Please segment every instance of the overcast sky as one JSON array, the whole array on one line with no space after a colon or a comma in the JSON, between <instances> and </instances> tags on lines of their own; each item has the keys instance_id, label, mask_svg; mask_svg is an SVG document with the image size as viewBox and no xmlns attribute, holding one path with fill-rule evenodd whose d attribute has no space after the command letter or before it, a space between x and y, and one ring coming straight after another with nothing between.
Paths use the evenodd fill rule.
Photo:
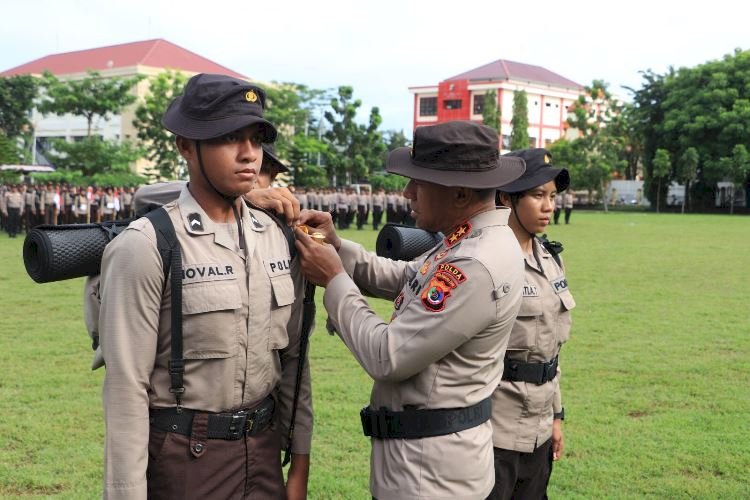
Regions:
<instances>
[{"instance_id":1,"label":"overcast sky","mask_svg":"<svg viewBox=\"0 0 750 500\"><path fill-rule=\"evenodd\" d=\"M412 99L408 86L433 85L446 78L502 58L542 66L586 86L594 79L607 80L612 90L626 98L622 85L641 87L639 71L649 69L662 73L669 67L693 66L750 46L750 30L747 23L750 6L743 1L717 0L693 4L638 0L585 2L574 0L500 1L411 1L407 0L345 1L323 0L254 2L250 0L238 1L95 0L25 0L3 2L0 36L0 71L51 54L155 38L165 39L257 80L297 81L320 89L352 84L356 97L363 99L362 121L372 106L379 106L384 119L383 129L402 129L410 137L412 124Z\"/></svg>"}]
</instances>

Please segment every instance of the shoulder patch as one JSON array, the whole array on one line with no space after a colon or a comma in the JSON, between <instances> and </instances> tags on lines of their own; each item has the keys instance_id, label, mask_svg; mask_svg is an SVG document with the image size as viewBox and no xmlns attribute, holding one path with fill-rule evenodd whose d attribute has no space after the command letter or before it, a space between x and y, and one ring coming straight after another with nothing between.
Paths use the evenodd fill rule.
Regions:
<instances>
[{"instance_id":1,"label":"shoulder patch","mask_svg":"<svg viewBox=\"0 0 750 500\"><path fill-rule=\"evenodd\" d=\"M568 283L566 278L564 275L550 281L556 294L559 294L563 292L568 289Z\"/></svg>"},{"instance_id":2,"label":"shoulder patch","mask_svg":"<svg viewBox=\"0 0 750 500\"><path fill-rule=\"evenodd\" d=\"M446 277L456 285L460 284L467 280L468 276L459 268L449 263L439 263L435 271L435 276L440 275Z\"/></svg>"},{"instance_id":3,"label":"shoulder patch","mask_svg":"<svg viewBox=\"0 0 750 500\"><path fill-rule=\"evenodd\" d=\"M428 271L430 267L430 263L429 259L424 262L419 271L421 273L419 274L425 275Z\"/></svg>"},{"instance_id":4,"label":"shoulder patch","mask_svg":"<svg viewBox=\"0 0 750 500\"><path fill-rule=\"evenodd\" d=\"M437 261L438 261L442 259L449 254L450 250L447 249L442 251L435 255L434 260Z\"/></svg>"},{"instance_id":5,"label":"shoulder patch","mask_svg":"<svg viewBox=\"0 0 750 500\"><path fill-rule=\"evenodd\" d=\"M428 285L423 291L421 295L421 301L426 310L430 312L441 312L445 307L445 302L451 294L451 286L447 283L437 274L433 276Z\"/></svg>"},{"instance_id":6,"label":"shoulder patch","mask_svg":"<svg viewBox=\"0 0 750 500\"><path fill-rule=\"evenodd\" d=\"M397 312L398 311L402 305L404 300L404 293L405 292L401 291L394 301L394 308Z\"/></svg>"},{"instance_id":7,"label":"shoulder patch","mask_svg":"<svg viewBox=\"0 0 750 500\"><path fill-rule=\"evenodd\" d=\"M188 222L189 226L192 231L205 231L202 223L201 215L198 213L192 213L188 215Z\"/></svg>"}]
</instances>

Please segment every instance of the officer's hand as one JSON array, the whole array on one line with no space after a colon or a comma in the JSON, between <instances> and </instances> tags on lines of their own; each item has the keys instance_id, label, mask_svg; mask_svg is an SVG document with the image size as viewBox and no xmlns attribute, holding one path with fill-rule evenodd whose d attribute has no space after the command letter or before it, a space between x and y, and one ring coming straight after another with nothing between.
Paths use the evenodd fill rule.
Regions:
<instances>
[{"instance_id":1,"label":"officer's hand","mask_svg":"<svg viewBox=\"0 0 750 500\"><path fill-rule=\"evenodd\" d=\"M302 272L309 281L317 285L325 287L337 275L344 272L343 264L334 247L328 244L315 242L311 237L304 233L301 229L297 228L295 231L296 240L295 244L300 258L300 268Z\"/></svg>"},{"instance_id":2,"label":"officer's hand","mask_svg":"<svg viewBox=\"0 0 750 500\"><path fill-rule=\"evenodd\" d=\"M319 232L324 234L326 243L330 243L338 251L341 246L341 241L336 232L330 213L314 210L303 210L300 215L300 223L309 226L315 232Z\"/></svg>"},{"instance_id":3,"label":"officer's hand","mask_svg":"<svg viewBox=\"0 0 750 500\"><path fill-rule=\"evenodd\" d=\"M564 441L561 423L561 420L557 419L553 421L552 442L553 460L556 461L562 457L564 448Z\"/></svg>"},{"instance_id":4,"label":"officer's hand","mask_svg":"<svg viewBox=\"0 0 750 500\"><path fill-rule=\"evenodd\" d=\"M272 210L284 218L288 225L292 226L296 224L300 216L300 206L299 201L287 188L283 187L277 188L270 187L261 189L254 189L244 195L245 199L254 205L267 210Z\"/></svg>"},{"instance_id":5,"label":"officer's hand","mask_svg":"<svg viewBox=\"0 0 750 500\"><path fill-rule=\"evenodd\" d=\"M287 500L303 500L307 498L307 488L309 472L309 455L293 454L292 455L290 468L288 473L286 486Z\"/></svg>"}]
</instances>

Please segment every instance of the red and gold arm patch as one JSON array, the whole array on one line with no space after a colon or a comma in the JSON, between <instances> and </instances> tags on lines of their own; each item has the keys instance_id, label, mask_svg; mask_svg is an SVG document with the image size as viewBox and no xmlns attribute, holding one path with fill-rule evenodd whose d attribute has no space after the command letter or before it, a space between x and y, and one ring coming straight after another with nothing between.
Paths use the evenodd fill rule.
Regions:
<instances>
[{"instance_id":1,"label":"red and gold arm patch","mask_svg":"<svg viewBox=\"0 0 750 500\"><path fill-rule=\"evenodd\" d=\"M436 275L430 281L428 285L423 291L421 295L421 300L426 310L432 312L438 312L444 309L446 300L451 294L451 287Z\"/></svg>"}]
</instances>

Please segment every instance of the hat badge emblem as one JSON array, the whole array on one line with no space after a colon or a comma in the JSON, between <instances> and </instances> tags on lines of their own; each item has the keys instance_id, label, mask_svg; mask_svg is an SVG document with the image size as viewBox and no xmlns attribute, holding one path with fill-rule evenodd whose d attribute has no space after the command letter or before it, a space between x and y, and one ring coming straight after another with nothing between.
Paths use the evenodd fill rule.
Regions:
<instances>
[{"instance_id":1,"label":"hat badge emblem","mask_svg":"<svg viewBox=\"0 0 750 500\"><path fill-rule=\"evenodd\" d=\"M544 156L544 163L546 164L550 164L551 162L551 161L550 157L546 154Z\"/></svg>"},{"instance_id":2,"label":"hat badge emblem","mask_svg":"<svg viewBox=\"0 0 750 500\"><path fill-rule=\"evenodd\" d=\"M245 97L246 101L253 103L257 101L258 98L256 93L252 90L251 90L247 92L246 91Z\"/></svg>"}]
</instances>

